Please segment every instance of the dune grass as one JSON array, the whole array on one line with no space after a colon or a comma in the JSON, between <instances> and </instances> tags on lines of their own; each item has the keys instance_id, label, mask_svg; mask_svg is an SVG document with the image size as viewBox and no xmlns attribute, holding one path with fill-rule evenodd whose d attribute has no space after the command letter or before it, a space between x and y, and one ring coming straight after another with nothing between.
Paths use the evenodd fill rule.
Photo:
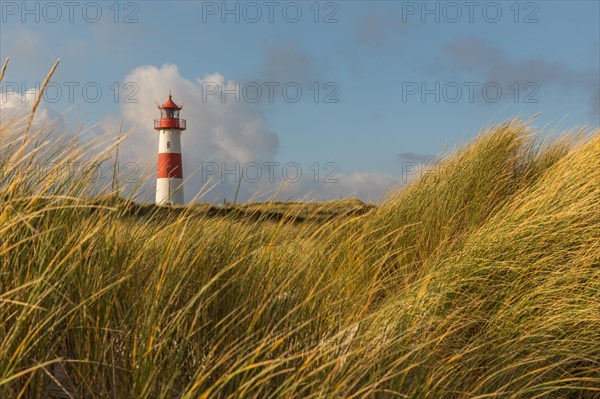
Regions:
<instances>
[{"instance_id":1,"label":"dune grass","mask_svg":"<svg viewBox=\"0 0 600 399\"><path fill-rule=\"evenodd\" d=\"M52 391L59 397L96 398L274 398L599 398L600 394L600 131L567 133L551 143L541 142L531 127L514 120L483 132L471 142L444 157L430 173L391 194L380 206L356 209L357 203L290 204L246 204L219 215L192 207L170 210L113 199L109 187L98 187L86 169L68 170L60 165L88 158L92 149L108 147L94 158L99 162L110 158L111 147L103 140L76 148L46 130L32 131L24 143L22 120L5 118L0 121L1 165L57 163L39 173L3 173L0 177L0 398L45 398Z\"/></svg>"}]
</instances>

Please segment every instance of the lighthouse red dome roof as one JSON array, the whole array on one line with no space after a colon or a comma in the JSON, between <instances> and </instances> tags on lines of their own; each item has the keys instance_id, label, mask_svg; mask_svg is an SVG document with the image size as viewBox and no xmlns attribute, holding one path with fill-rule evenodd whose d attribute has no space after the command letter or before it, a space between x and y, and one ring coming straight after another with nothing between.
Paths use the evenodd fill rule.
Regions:
<instances>
[{"instance_id":1,"label":"lighthouse red dome roof","mask_svg":"<svg viewBox=\"0 0 600 399\"><path fill-rule=\"evenodd\" d=\"M183 108L179 106L172 100L172 97L170 93L169 96L168 101L166 101L163 105L158 108L161 109L175 109L179 110Z\"/></svg>"}]
</instances>

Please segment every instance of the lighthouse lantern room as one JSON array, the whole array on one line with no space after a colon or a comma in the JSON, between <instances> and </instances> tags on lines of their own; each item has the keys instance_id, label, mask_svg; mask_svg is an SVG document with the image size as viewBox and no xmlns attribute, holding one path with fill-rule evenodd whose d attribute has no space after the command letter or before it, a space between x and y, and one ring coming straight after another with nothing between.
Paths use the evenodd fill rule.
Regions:
<instances>
[{"instance_id":1,"label":"lighthouse lantern room","mask_svg":"<svg viewBox=\"0 0 600 399\"><path fill-rule=\"evenodd\" d=\"M179 114L182 107L178 106L172 99L171 93L169 99L162 106L158 106L161 113L161 119L154 119L154 129L159 132L158 169L157 174L156 197L156 204L161 205L176 205L184 203L183 177L181 146L181 134L186 128L186 119L179 119Z\"/></svg>"}]
</instances>

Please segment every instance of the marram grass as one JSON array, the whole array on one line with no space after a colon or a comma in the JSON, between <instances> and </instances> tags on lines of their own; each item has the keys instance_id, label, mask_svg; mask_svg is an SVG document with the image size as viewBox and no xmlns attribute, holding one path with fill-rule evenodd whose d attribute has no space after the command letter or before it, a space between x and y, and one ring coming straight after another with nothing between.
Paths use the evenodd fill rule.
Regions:
<instances>
[{"instance_id":1,"label":"marram grass","mask_svg":"<svg viewBox=\"0 0 600 399\"><path fill-rule=\"evenodd\" d=\"M94 157L99 163L109 159L115 145L105 140L86 144L56 138L57 132L31 129L25 142L22 135L25 120L2 118L0 165L58 161L42 173L3 173L0 177L0 398L45 398L49 396L85 398L600 398L600 132L571 132L550 143L540 142L532 128L515 120L481 133L475 140L442 158L431 172L391 194L380 206L354 211L355 203L243 205L221 214L196 206L171 210L139 205L112 195L110 186L99 187L85 169L67 173L60 165Z\"/></svg>"}]
</instances>

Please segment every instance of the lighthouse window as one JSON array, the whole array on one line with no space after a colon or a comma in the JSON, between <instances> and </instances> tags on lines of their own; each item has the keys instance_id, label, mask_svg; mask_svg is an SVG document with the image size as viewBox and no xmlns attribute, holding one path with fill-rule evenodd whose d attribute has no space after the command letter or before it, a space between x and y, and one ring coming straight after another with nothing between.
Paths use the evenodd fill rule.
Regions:
<instances>
[{"instance_id":1,"label":"lighthouse window","mask_svg":"<svg viewBox=\"0 0 600 399\"><path fill-rule=\"evenodd\" d=\"M166 143L167 146L167 149L170 149L170 141L167 141L167 145Z\"/></svg>"}]
</instances>

